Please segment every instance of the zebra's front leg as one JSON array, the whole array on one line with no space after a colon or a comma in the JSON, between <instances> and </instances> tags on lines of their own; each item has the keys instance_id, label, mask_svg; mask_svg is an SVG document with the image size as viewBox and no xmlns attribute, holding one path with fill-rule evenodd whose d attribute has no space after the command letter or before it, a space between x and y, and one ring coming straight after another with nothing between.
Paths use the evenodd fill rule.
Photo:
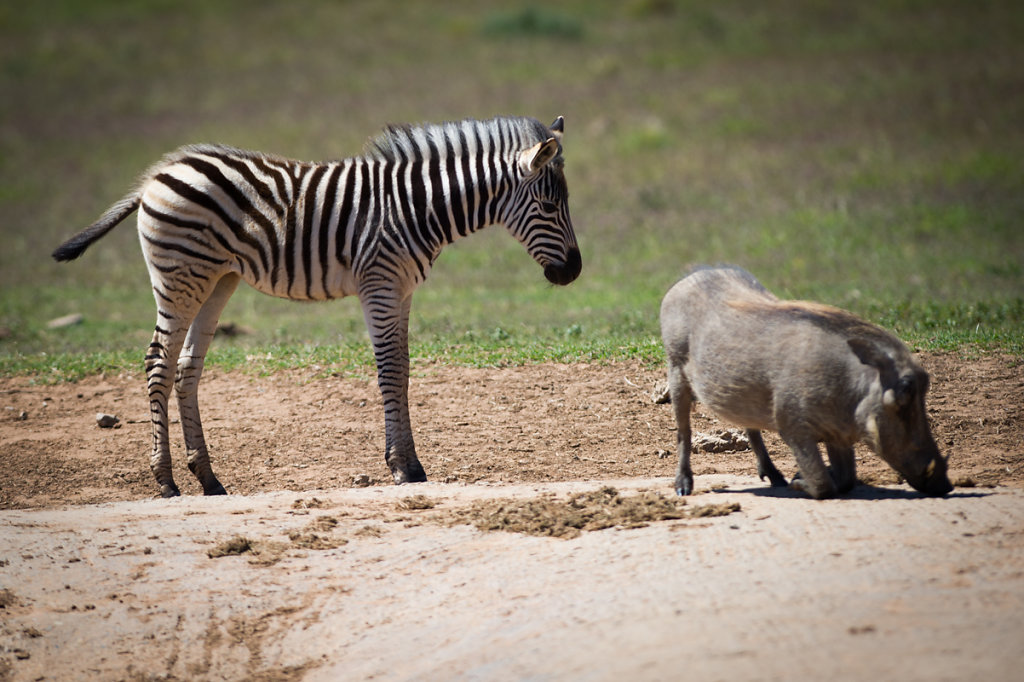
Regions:
<instances>
[{"instance_id":1,"label":"zebra's front leg","mask_svg":"<svg viewBox=\"0 0 1024 682\"><path fill-rule=\"evenodd\" d=\"M399 300L386 293L375 292L361 296L365 317L373 346L384 410L386 446L385 459L396 484L427 481L426 474L416 454L408 405L409 368L408 327L411 294Z\"/></svg>"}]
</instances>

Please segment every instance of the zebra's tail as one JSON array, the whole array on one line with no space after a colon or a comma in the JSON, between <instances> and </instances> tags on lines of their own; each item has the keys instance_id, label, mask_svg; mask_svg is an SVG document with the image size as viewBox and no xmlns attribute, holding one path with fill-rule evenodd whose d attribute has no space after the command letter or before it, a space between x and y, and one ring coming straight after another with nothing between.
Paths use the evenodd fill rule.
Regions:
<instances>
[{"instance_id":1,"label":"zebra's tail","mask_svg":"<svg viewBox=\"0 0 1024 682\"><path fill-rule=\"evenodd\" d=\"M109 208L96 222L68 239L53 251L52 256L56 261L61 262L69 261L77 258L94 242L101 238L139 207L142 193L140 189L136 189Z\"/></svg>"}]
</instances>

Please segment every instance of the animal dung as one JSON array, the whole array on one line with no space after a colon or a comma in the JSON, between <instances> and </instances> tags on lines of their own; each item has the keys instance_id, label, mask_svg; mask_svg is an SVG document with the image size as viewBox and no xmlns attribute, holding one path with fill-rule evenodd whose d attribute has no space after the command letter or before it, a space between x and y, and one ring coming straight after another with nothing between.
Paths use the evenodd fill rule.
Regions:
<instances>
[{"instance_id":1,"label":"animal dung","mask_svg":"<svg viewBox=\"0 0 1024 682\"><path fill-rule=\"evenodd\" d=\"M723 430L716 433L699 433L694 435L693 444L695 448L705 452L714 453L742 452L750 449L750 444L748 438L743 432L736 430Z\"/></svg>"}]
</instances>

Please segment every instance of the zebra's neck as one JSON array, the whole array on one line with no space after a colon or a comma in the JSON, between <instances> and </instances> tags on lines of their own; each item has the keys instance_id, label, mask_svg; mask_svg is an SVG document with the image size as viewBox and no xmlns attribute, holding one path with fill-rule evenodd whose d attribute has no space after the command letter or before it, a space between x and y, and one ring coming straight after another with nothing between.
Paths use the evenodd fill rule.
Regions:
<instances>
[{"instance_id":1,"label":"zebra's neck","mask_svg":"<svg viewBox=\"0 0 1024 682\"><path fill-rule=\"evenodd\" d=\"M391 127L379 138L371 143L366 159L370 164L379 165L380 195L386 197L395 222L405 226L419 236L422 247L431 249L435 258L443 246L484 227L501 222L515 182L514 174L516 153L530 144L536 133L526 119L499 118L488 121L465 121L418 127Z\"/></svg>"},{"instance_id":2,"label":"zebra's neck","mask_svg":"<svg viewBox=\"0 0 1024 682\"><path fill-rule=\"evenodd\" d=\"M385 180L385 193L391 197L391 209L398 222L422 238L422 245L436 254L445 246L480 229L501 222L502 198L511 184L505 176L504 164L493 158L486 163L464 157L456 159L395 162L393 171L387 174L394 179L389 189Z\"/></svg>"}]
</instances>

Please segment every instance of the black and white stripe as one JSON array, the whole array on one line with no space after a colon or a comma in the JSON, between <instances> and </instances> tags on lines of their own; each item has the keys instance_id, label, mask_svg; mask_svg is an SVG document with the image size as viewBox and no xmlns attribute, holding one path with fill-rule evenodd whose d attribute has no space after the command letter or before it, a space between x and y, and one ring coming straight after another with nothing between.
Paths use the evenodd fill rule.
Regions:
<instances>
[{"instance_id":1,"label":"black and white stripe","mask_svg":"<svg viewBox=\"0 0 1024 682\"><path fill-rule=\"evenodd\" d=\"M150 273L157 310L157 325L145 360L153 425L152 469L165 496L179 494L170 470L167 404L172 384L178 397L190 467L208 495L225 492L211 470L199 415L196 393L204 358L223 307L241 280L269 295L298 300L324 300L359 295L374 350L385 410L386 460L397 483L426 480L415 452L408 411L408 318L412 293L425 279L444 246L487 225L504 224L542 267L550 282L567 285L580 274L581 261L568 210L561 149L562 118L549 127L529 118L498 118L420 126L393 126L369 143L364 155L330 163L305 163L218 145L187 146L168 155L144 174L135 190L105 212L96 223L66 241L52 255L59 261L72 260L136 209L141 245Z\"/></svg>"}]
</instances>

